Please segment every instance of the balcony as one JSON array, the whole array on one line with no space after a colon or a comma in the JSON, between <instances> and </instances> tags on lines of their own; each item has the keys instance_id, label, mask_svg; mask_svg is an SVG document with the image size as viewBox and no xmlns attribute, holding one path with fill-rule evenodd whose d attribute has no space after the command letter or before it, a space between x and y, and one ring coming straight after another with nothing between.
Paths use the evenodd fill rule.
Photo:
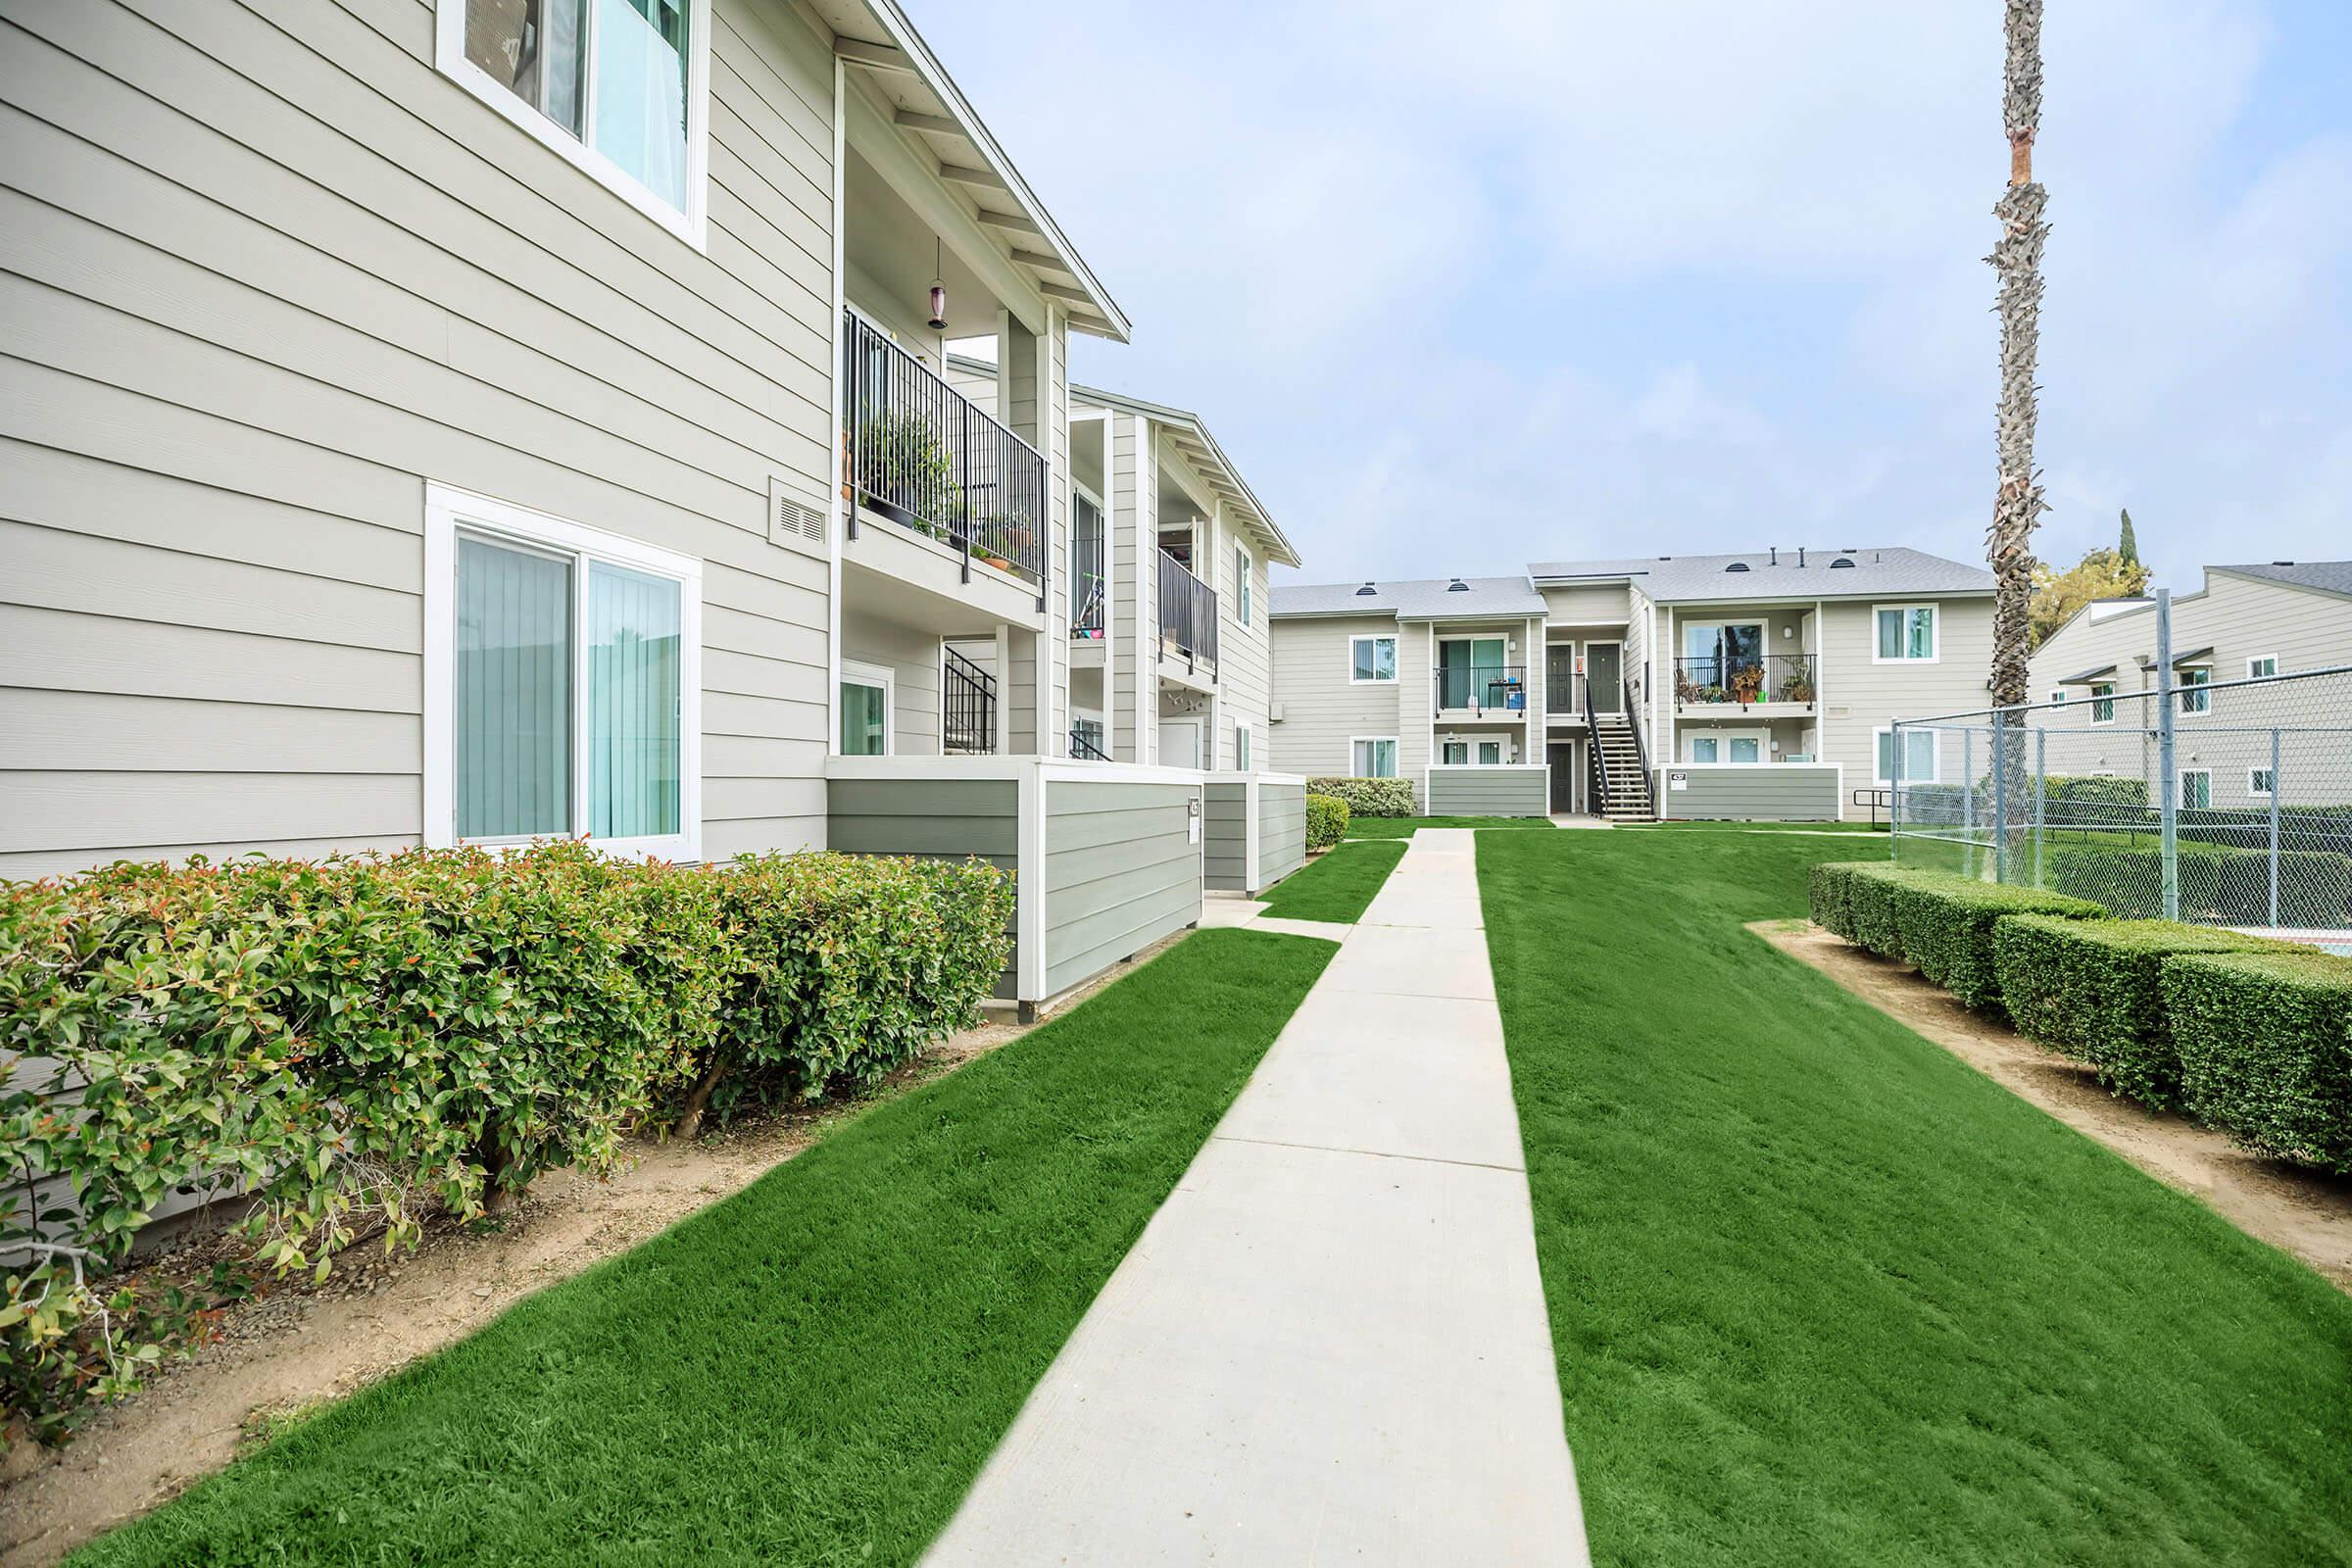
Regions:
<instances>
[{"instance_id":1,"label":"balcony","mask_svg":"<svg viewBox=\"0 0 2352 1568\"><path fill-rule=\"evenodd\" d=\"M1099 514L1096 531L1083 531L1085 513L1092 509L1083 496L1077 498L1082 530L1072 537L1069 579L1072 612L1069 635L1076 640L1099 640L1104 637L1107 582L1104 571L1104 540L1099 529Z\"/></svg>"},{"instance_id":2,"label":"balcony","mask_svg":"<svg viewBox=\"0 0 2352 1568\"><path fill-rule=\"evenodd\" d=\"M1217 660L1218 610L1217 593L1164 548L1158 552L1158 598L1161 658L1182 660L1190 671L1203 665L1214 667Z\"/></svg>"},{"instance_id":3,"label":"balcony","mask_svg":"<svg viewBox=\"0 0 2352 1568\"><path fill-rule=\"evenodd\" d=\"M1036 449L950 387L936 372L857 314L844 312L844 461L860 509L944 545L960 557L965 582L974 558L1044 592L1048 567L1046 462Z\"/></svg>"},{"instance_id":4,"label":"balcony","mask_svg":"<svg viewBox=\"0 0 2352 1568\"><path fill-rule=\"evenodd\" d=\"M1809 710L1816 701L1818 686L1816 656L1805 654L1778 655L1737 654L1678 658L1675 662L1675 698L1678 710L1716 706L1735 706L1742 710L1781 707Z\"/></svg>"},{"instance_id":5,"label":"balcony","mask_svg":"<svg viewBox=\"0 0 2352 1568\"><path fill-rule=\"evenodd\" d=\"M1435 671L1435 712L1512 719L1524 718L1529 702L1524 664L1470 664L1444 666Z\"/></svg>"}]
</instances>

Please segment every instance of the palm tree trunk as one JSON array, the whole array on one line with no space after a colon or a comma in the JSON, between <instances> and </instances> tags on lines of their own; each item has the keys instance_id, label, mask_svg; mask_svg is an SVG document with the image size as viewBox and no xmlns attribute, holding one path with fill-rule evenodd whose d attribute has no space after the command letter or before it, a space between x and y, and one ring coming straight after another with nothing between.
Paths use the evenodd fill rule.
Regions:
<instances>
[{"instance_id":1,"label":"palm tree trunk","mask_svg":"<svg viewBox=\"0 0 2352 1568\"><path fill-rule=\"evenodd\" d=\"M1997 314L2000 321L2001 381L1996 419L1997 485L1986 549L1996 587L1990 690L2000 713L1993 736L2002 820L1995 823L1996 876L2009 881L2023 871L2027 848L2021 823L2031 819L2022 706L2030 700L2031 602L2034 569L2033 535L2046 504L2034 458L2038 316L2043 287L2039 265L2046 237L2046 189L2033 178L2033 153L2041 106L2042 73L2039 40L2043 0L2006 0L2003 116L2011 152L2009 184L1993 210L2002 231L1988 260L1998 274Z\"/></svg>"}]
</instances>

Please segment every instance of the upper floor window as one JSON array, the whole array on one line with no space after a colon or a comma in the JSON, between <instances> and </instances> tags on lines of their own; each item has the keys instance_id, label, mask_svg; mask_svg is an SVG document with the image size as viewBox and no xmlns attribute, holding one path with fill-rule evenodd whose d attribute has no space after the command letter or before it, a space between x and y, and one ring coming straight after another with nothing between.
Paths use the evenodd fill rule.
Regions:
<instances>
[{"instance_id":1,"label":"upper floor window","mask_svg":"<svg viewBox=\"0 0 2352 1568\"><path fill-rule=\"evenodd\" d=\"M1252 611L1251 563L1247 550L1237 546L1234 552L1234 572L1236 600L1239 622L1246 627L1250 623Z\"/></svg>"},{"instance_id":2,"label":"upper floor window","mask_svg":"<svg viewBox=\"0 0 2352 1568\"><path fill-rule=\"evenodd\" d=\"M2255 679L2271 677L2278 673L2278 660L2276 655L2249 658L2247 662L2247 678Z\"/></svg>"},{"instance_id":3,"label":"upper floor window","mask_svg":"<svg viewBox=\"0 0 2352 1568\"><path fill-rule=\"evenodd\" d=\"M679 859L699 858L700 563L652 546L433 485L427 491L426 659L426 842L516 843L551 837L585 837L616 853Z\"/></svg>"},{"instance_id":4,"label":"upper floor window","mask_svg":"<svg viewBox=\"0 0 2352 1568\"><path fill-rule=\"evenodd\" d=\"M2183 713L2205 713L2210 711L2211 692L2204 689L2210 685L2212 672L2208 667L2183 667L2178 671L2180 710Z\"/></svg>"},{"instance_id":5,"label":"upper floor window","mask_svg":"<svg viewBox=\"0 0 2352 1568\"><path fill-rule=\"evenodd\" d=\"M514 123L699 249L705 224L704 173L707 157L707 0L436 0L436 53L440 69Z\"/></svg>"},{"instance_id":6,"label":"upper floor window","mask_svg":"<svg viewBox=\"0 0 2352 1568\"><path fill-rule=\"evenodd\" d=\"M1396 640L1395 636L1358 636L1350 639L1351 651L1351 682L1394 682L1396 678Z\"/></svg>"},{"instance_id":7,"label":"upper floor window","mask_svg":"<svg viewBox=\"0 0 2352 1568\"><path fill-rule=\"evenodd\" d=\"M2096 682L2091 685L2090 691L2092 699L2090 723L2105 724L2114 722L2116 706L2114 699L2117 686L2112 682Z\"/></svg>"},{"instance_id":8,"label":"upper floor window","mask_svg":"<svg viewBox=\"0 0 2352 1568\"><path fill-rule=\"evenodd\" d=\"M1935 662L1937 658L1936 635L1936 608L1931 605L1878 607L1875 612L1876 635L1874 662Z\"/></svg>"}]
</instances>

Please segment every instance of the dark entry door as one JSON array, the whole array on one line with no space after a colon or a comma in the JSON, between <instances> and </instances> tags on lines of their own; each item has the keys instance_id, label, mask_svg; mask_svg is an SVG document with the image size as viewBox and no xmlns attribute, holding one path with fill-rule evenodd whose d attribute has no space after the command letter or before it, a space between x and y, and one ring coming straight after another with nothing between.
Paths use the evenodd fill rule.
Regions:
<instances>
[{"instance_id":1,"label":"dark entry door","mask_svg":"<svg viewBox=\"0 0 2352 1568\"><path fill-rule=\"evenodd\" d=\"M1610 642L1593 642L1587 645L1587 675L1592 708L1597 712L1617 713L1622 708L1621 645Z\"/></svg>"},{"instance_id":2,"label":"dark entry door","mask_svg":"<svg viewBox=\"0 0 2352 1568\"><path fill-rule=\"evenodd\" d=\"M1549 767L1549 810L1555 813L1574 811L1574 796L1577 773L1575 765L1576 746L1570 742L1547 743L1547 760Z\"/></svg>"}]
</instances>

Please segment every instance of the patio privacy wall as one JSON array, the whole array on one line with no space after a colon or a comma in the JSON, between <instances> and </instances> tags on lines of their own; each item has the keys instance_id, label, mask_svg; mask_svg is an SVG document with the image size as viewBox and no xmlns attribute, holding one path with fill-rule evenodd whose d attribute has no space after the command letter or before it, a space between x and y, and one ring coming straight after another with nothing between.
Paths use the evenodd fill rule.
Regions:
<instances>
[{"instance_id":1,"label":"patio privacy wall","mask_svg":"<svg viewBox=\"0 0 2352 1568\"><path fill-rule=\"evenodd\" d=\"M1257 893L1302 865L1305 847L1304 779L1290 775L1210 776L1204 783L1204 882L1212 890Z\"/></svg>"},{"instance_id":2,"label":"patio privacy wall","mask_svg":"<svg viewBox=\"0 0 2352 1568\"><path fill-rule=\"evenodd\" d=\"M1166 936L1198 923L1202 900L1205 828L1202 776L1188 770L1016 757L834 758L827 762L829 847L848 853L981 858L1015 874L1014 950L996 995L1031 1006L1079 985Z\"/></svg>"},{"instance_id":3,"label":"patio privacy wall","mask_svg":"<svg viewBox=\"0 0 2352 1568\"><path fill-rule=\"evenodd\" d=\"M1825 821L1840 819L1843 797L1842 768L1832 764L1764 763L1756 764L1672 764L1658 769L1657 796L1661 817L1670 820L1747 820Z\"/></svg>"},{"instance_id":4,"label":"patio privacy wall","mask_svg":"<svg viewBox=\"0 0 2352 1568\"><path fill-rule=\"evenodd\" d=\"M1541 764L1470 765L1438 765L1429 768L1426 798L1429 815L1542 816L1548 815L1549 769Z\"/></svg>"}]
</instances>

